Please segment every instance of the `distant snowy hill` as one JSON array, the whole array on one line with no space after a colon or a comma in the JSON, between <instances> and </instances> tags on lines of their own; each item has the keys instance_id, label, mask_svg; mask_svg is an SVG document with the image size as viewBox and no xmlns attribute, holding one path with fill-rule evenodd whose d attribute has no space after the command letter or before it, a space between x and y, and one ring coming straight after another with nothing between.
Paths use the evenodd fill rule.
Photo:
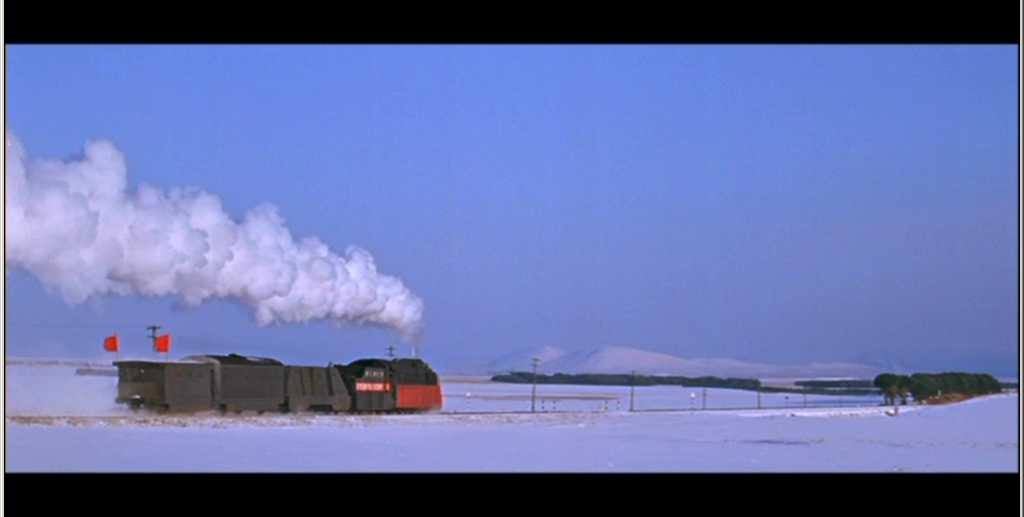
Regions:
<instances>
[{"instance_id":1,"label":"distant snowy hill","mask_svg":"<svg viewBox=\"0 0 1024 517\"><path fill-rule=\"evenodd\" d=\"M748 362L724 358L683 358L663 353L622 346L610 346L596 349L568 352L551 346L538 349L524 350L500 358L487 364L487 374L511 371L530 371L530 357L537 357L541 359L539 370L545 373L627 373L633 371L642 374L763 378L850 377L870 379L882 371L878 367L853 363L813 363L801 365L782 365Z\"/></svg>"},{"instance_id":2,"label":"distant snowy hill","mask_svg":"<svg viewBox=\"0 0 1024 517\"><path fill-rule=\"evenodd\" d=\"M574 352L566 355L545 366L544 370L552 373L556 372L569 373L628 373L634 370L639 373L662 374L676 373L687 369L687 361L672 355L619 346L609 346L604 348Z\"/></svg>"}]
</instances>

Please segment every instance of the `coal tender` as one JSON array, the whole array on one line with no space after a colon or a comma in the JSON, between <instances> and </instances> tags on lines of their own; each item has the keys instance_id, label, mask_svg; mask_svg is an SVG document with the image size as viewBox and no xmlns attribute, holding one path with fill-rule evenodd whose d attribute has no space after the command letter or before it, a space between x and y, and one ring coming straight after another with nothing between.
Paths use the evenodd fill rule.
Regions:
<instances>
[{"instance_id":1,"label":"coal tender","mask_svg":"<svg viewBox=\"0 0 1024 517\"><path fill-rule=\"evenodd\" d=\"M304 412L407 413L439 410L442 406L441 386L437 374L421 359L361 359L346 365L331 365L324 367L286 365L274 359L230 354L226 355L199 355L186 357L179 361L114 361L118 371L118 395L116 401L137 409L143 408L169 412L192 412L214 410L231 413L246 411L262 412Z\"/></svg>"}]
</instances>

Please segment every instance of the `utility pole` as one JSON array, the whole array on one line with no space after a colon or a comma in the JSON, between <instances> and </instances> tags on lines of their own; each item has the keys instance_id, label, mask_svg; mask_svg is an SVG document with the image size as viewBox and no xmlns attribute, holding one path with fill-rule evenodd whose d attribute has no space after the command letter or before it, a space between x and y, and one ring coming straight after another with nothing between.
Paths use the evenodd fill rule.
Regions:
<instances>
[{"instance_id":1,"label":"utility pole","mask_svg":"<svg viewBox=\"0 0 1024 517\"><path fill-rule=\"evenodd\" d=\"M761 409L761 393L758 389L757 394L757 409Z\"/></svg>"},{"instance_id":2,"label":"utility pole","mask_svg":"<svg viewBox=\"0 0 1024 517\"><path fill-rule=\"evenodd\" d=\"M706 410L706 404L707 388L703 388L702 391L702 410Z\"/></svg>"},{"instance_id":3,"label":"utility pole","mask_svg":"<svg viewBox=\"0 0 1024 517\"><path fill-rule=\"evenodd\" d=\"M805 392L803 395L803 407L806 408L807 406L807 395Z\"/></svg>"},{"instance_id":4,"label":"utility pole","mask_svg":"<svg viewBox=\"0 0 1024 517\"><path fill-rule=\"evenodd\" d=\"M630 406L629 411L632 412L634 411L634 399L635 377L636 373L635 370L631 372L630 395Z\"/></svg>"},{"instance_id":5,"label":"utility pole","mask_svg":"<svg viewBox=\"0 0 1024 517\"><path fill-rule=\"evenodd\" d=\"M163 327L156 325L151 325L146 328L150 331L150 337L152 341L153 345L153 350L156 351L156 347L157 331ZM158 355L159 357L159 352Z\"/></svg>"},{"instance_id":6,"label":"utility pole","mask_svg":"<svg viewBox=\"0 0 1024 517\"><path fill-rule=\"evenodd\" d=\"M537 369L540 359L536 357L531 359L532 364L533 378L533 382L531 394L531 413L535 412L536 391Z\"/></svg>"},{"instance_id":7,"label":"utility pole","mask_svg":"<svg viewBox=\"0 0 1024 517\"><path fill-rule=\"evenodd\" d=\"M389 358L394 358L394 353L395 347L391 345L390 344L387 348Z\"/></svg>"}]
</instances>

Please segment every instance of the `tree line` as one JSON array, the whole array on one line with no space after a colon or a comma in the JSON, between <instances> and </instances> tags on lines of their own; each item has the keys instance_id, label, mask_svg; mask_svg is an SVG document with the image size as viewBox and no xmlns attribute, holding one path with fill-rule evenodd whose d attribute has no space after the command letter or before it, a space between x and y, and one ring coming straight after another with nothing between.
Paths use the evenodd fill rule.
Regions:
<instances>
[{"instance_id":1,"label":"tree line","mask_svg":"<svg viewBox=\"0 0 1024 517\"><path fill-rule=\"evenodd\" d=\"M1002 392L1002 387L998 380L988 374L975 374L959 372L947 372L936 374L916 373L908 376L885 373L878 375L874 380L873 384L881 390L887 404L894 404L897 398L905 405L909 396L918 401L922 401L945 394L981 395Z\"/></svg>"},{"instance_id":2,"label":"tree line","mask_svg":"<svg viewBox=\"0 0 1024 517\"><path fill-rule=\"evenodd\" d=\"M980 395L1001 392L1004 386L991 375L956 372L933 374L916 373L908 376L885 373L877 376L874 380L801 381L795 383L799 388L792 388L763 386L758 379L724 378L709 376L695 377L613 374L534 374L530 372L515 371L505 374L494 375L490 380L497 382L528 384L535 382L541 384L632 386L676 385L674 386L738 389L775 393L793 393L835 395L872 395L881 392L887 404L893 404L897 400L906 405L909 397L921 401L944 394Z\"/></svg>"},{"instance_id":3,"label":"tree line","mask_svg":"<svg viewBox=\"0 0 1024 517\"><path fill-rule=\"evenodd\" d=\"M871 380L863 379L847 379L843 380L805 380L795 381L794 384L801 387L820 388L870 388L874 385Z\"/></svg>"},{"instance_id":4,"label":"tree line","mask_svg":"<svg viewBox=\"0 0 1024 517\"><path fill-rule=\"evenodd\" d=\"M831 387L825 388L817 387L799 386L795 388L778 386L763 386L756 390L765 393L786 393L812 395L851 396L878 396L879 390L873 387L861 388L839 387ZM870 384L871 381L865 381Z\"/></svg>"},{"instance_id":5,"label":"tree line","mask_svg":"<svg viewBox=\"0 0 1024 517\"><path fill-rule=\"evenodd\" d=\"M758 379L729 378L722 378L709 376L699 377L664 376L618 374L571 374L557 373L552 375L536 374L536 384L608 385L623 386L631 386L674 385L688 387L726 388L756 390L762 387ZM534 374L530 372L511 372L493 376L491 380L495 382L518 383L534 383Z\"/></svg>"}]
</instances>

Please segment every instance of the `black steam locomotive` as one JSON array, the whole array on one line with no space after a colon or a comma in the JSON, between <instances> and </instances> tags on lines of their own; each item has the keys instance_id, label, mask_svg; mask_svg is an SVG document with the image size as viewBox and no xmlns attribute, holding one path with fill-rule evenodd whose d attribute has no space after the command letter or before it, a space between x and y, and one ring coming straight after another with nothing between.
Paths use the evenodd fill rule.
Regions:
<instances>
[{"instance_id":1,"label":"black steam locomotive","mask_svg":"<svg viewBox=\"0 0 1024 517\"><path fill-rule=\"evenodd\" d=\"M286 365L274 359L230 354L226 355L198 355L171 362L137 361L115 361L118 371L118 395L116 400L133 408L143 408L169 412L191 412L211 410L239 413L243 411L268 412L322 411L327 412L417 412L437 410L442 407L441 387L437 374L421 359L361 359L346 365L331 365L324 367Z\"/></svg>"}]
</instances>

